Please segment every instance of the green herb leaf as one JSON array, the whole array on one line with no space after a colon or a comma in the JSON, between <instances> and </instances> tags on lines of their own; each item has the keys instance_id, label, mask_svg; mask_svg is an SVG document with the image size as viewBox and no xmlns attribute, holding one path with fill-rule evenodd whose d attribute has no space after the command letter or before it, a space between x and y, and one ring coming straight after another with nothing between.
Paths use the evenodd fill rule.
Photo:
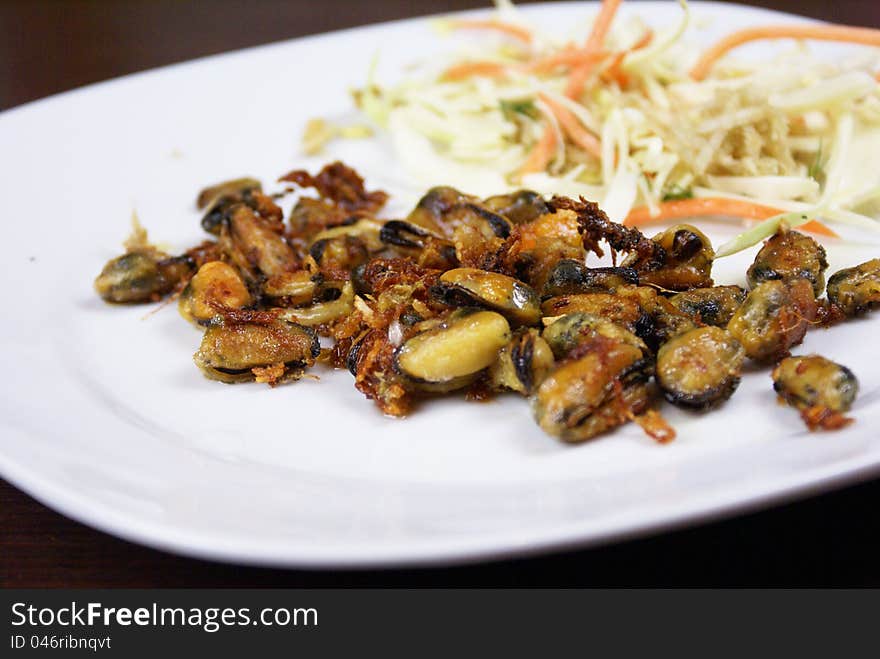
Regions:
<instances>
[{"instance_id":1,"label":"green herb leaf","mask_svg":"<svg viewBox=\"0 0 880 659\"><path fill-rule=\"evenodd\" d=\"M529 98L524 99L520 99L502 100L499 102L500 108L505 117L509 119L514 119L516 114L520 114L537 120L541 114L535 104L533 99Z\"/></svg>"},{"instance_id":2,"label":"green herb leaf","mask_svg":"<svg viewBox=\"0 0 880 659\"><path fill-rule=\"evenodd\" d=\"M676 184L675 184L668 187L665 191L662 198L663 201L668 201L690 199L694 196L691 188L684 188Z\"/></svg>"}]
</instances>

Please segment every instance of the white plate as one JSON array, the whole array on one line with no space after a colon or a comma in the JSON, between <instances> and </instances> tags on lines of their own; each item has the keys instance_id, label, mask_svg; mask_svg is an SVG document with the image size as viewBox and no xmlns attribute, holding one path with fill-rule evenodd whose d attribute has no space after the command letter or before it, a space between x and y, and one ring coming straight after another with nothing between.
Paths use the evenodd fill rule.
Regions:
<instances>
[{"instance_id":1,"label":"white plate","mask_svg":"<svg viewBox=\"0 0 880 659\"><path fill-rule=\"evenodd\" d=\"M346 89L363 82L368 58L381 45L384 68L396 71L416 53L448 48L424 20L411 20L286 42L136 75L47 99L0 115L0 152L3 158L4 320L0 327L5 371L0 402L0 474L55 509L102 530L166 550L231 561L307 566L448 562L598 542L713 516L868 476L880 468L880 372L876 340L880 316L809 334L801 352L817 351L851 366L863 384L852 427L839 433L808 434L793 411L775 404L767 371L748 373L732 401L720 412L699 416L668 410L680 438L661 448L632 426L578 447L564 446L538 431L523 400L512 396L482 405L450 400L427 403L406 421L384 419L353 387L347 372L321 373L321 382L306 381L272 390L262 386L225 386L205 380L190 362L200 336L169 307L147 316L149 307L109 308L94 295L91 282L105 260L117 253L134 207L155 238L179 248L201 239L192 196L205 183L250 173L269 181L293 167L320 165L296 156L298 136L307 117L350 113ZM731 5L699 5L694 14L715 19L707 39L744 25L796 19ZM394 186L397 175L381 148L365 143L344 147L346 156L373 184ZM567 25L592 11L580 3L529 8L529 14L547 25ZM875 243L837 243L829 247L832 270L880 254ZM672 25L678 14L673 3L646 3L623 11L640 11L655 26ZM751 254L718 263L717 280L740 283ZM731 236L735 228L715 227L715 239Z\"/></svg>"}]
</instances>

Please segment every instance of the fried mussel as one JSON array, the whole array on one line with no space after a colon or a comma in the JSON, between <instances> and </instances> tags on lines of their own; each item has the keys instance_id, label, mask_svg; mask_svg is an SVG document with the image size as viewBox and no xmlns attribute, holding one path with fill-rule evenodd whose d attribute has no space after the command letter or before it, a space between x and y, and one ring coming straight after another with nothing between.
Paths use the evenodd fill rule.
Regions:
<instances>
[{"instance_id":1,"label":"fried mussel","mask_svg":"<svg viewBox=\"0 0 880 659\"><path fill-rule=\"evenodd\" d=\"M765 243L747 275L750 291L735 285L716 285L711 274L715 251L708 238L695 227L681 223L652 237L610 220L595 203L520 190L483 199L446 187L431 188L404 219L379 219L387 194L368 190L358 173L337 161L314 175L298 170L281 176L282 191L267 195L260 182L248 176L208 187L196 199L209 240L175 257L151 245L139 226L121 256L110 261L95 281L96 292L111 303L142 303L175 294L180 315L204 334L193 361L206 377L226 383L261 382L274 386L299 379L318 362L352 372L355 386L387 416L404 417L423 399L458 391L475 400L510 394L527 397L536 423L547 433L569 444L585 441L632 421L660 442L676 434L657 410L663 399L697 414L722 404L737 388L745 360L776 365L775 389L818 427L833 427L856 393L854 384L847 390L847 369L814 361L791 364L788 351L800 342L824 305L842 316L857 315L880 303L880 260L838 272L828 280L828 301L816 302L824 288L825 252L816 241L792 231L781 231ZM612 265L589 266L587 257L611 255ZM290 194L296 195L287 214L279 206Z\"/></svg>"},{"instance_id":2,"label":"fried mussel","mask_svg":"<svg viewBox=\"0 0 880 659\"><path fill-rule=\"evenodd\" d=\"M853 421L843 414L850 410L858 392L858 381L850 369L818 355L808 355L782 359L772 372L773 386L782 401L799 410L802 418L810 430L822 429L831 430L841 428Z\"/></svg>"}]
</instances>

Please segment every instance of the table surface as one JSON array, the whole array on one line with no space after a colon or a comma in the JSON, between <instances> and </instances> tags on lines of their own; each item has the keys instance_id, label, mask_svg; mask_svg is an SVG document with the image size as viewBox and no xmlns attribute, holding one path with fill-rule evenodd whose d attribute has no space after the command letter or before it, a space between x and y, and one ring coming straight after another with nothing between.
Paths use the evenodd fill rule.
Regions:
<instances>
[{"instance_id":1,"label":"table surface","mask_svg":"<svg viewBox=\"0 0 880 659\"><path fill-rule=\"evenodd\" d=\"M137 546L93 530L57 514L0 479L0 587L193 586L650 586L773 585L880 586L879 480L747 516L594 549L460 567L410 570L328 571L275 570L224 565L183 558ZM111 3L92 0L0 0L0 110L89 83L196 57L303 35L385 20L486 5L478 0L377 0L333 0L333 11L319 11L307 0L119 0ZM880 27L880 3L875 0L764 0L755 4L832 21Z\"/></svg>"}]
</instances>

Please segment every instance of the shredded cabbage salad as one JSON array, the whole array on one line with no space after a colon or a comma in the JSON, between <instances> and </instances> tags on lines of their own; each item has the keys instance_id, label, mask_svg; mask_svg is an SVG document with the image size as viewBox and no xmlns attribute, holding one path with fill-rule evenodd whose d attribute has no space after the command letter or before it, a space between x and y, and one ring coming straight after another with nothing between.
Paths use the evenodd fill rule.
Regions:
<instances>
[{"instance_id":1,"label":"shredded cabbage salad","mask_svg":"<svg viewBox=\"0 0 880 659\"><path fill-rule=\"evenodd\" d=\"M782 221L792 226L817 220L879 229L871 204L880 201L880 85L874 73L880 65L880 49L871 47L876 30L840 27L845 37L853 30L866 46L856 56L830 61L812 54L801 40L769 61L746 61L726 53L698 66L709 69L696 76L701 50L688 42L693 22L687 2L681 0L678 23L656 31L639 17L614 18L619 1L605 0L589 35L579 34L566 39L539 31L510 1L498 0L491 20L440 20L436 26L443 32L466 30L475 34L470 50L424 64L395 86L382 86L372 72L364 88L354 93L359 109L390 136L398 159L415 179L427 185L449 184L475 194L492 194L522 186L544 194L579 195L598 201L610 218L636 225L686 214L741 217L763 221L720 248L719 257L739 251L771 235Z\"/></svg>"}]
</instances>

